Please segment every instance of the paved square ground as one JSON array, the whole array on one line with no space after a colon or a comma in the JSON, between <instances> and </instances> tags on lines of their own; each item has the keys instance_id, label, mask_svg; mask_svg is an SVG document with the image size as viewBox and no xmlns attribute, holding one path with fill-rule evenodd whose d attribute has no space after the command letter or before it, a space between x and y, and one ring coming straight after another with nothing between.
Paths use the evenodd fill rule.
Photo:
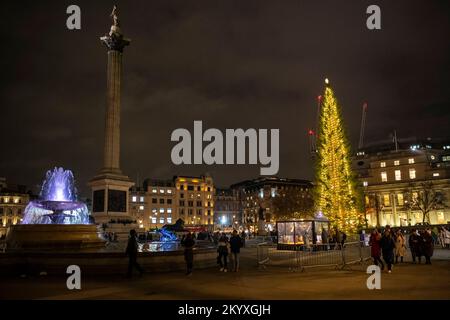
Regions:
<instances>
[{"instance_id":1,"label":"paved square ground","mask_svg":"<svg viewBox=\"0 0 450 320\"><path fill-rule=\"evenodd\" d=\"M247 249L243 252L241 272L236 273L230 272L224 273L215 268L195 270L193 276L187 277L181 273L169 273L147 274L140 278L127 279L123 276L82 276L82 289L71 291L66 289L66 276L47 276L24 278L1 277L0 299L199 299L450 299L450 250L437 250L432 265L414 265L409 262L395 265L392 275L384 272L381 279L381 290L368 290L366 286L367 275L363 266L355 265L352 270L335 270L331 268L309 270L302 272L291 272L285 268L269 267L265 270L257 270L253 253L254 249Z\"/></svg>"}]
</instances>

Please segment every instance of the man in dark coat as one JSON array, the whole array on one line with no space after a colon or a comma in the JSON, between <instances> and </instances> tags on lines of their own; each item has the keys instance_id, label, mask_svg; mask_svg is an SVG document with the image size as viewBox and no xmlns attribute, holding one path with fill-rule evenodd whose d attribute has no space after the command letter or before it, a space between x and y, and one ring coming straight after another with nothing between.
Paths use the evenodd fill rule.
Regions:
<instances>
[{"instance_id":1,"label":"man in dark coat","mask_svg":"<svg viewBox=\"0 0 450 320\"><path fill-rule=\"evenodd\" d=\"M194 256L193 255L193 248L195 244L195 240L193 238L192 234L189 232L186 236L182 241L181 243L184 248L184 256L187 268L186 276L190 276L192 273Z\"/></svg>"},{"instance_id":2,"label":"man in dark coat","mask_svg":"<svg viewBox=\"0 0 450 320\"><path fill-rule=\"evenodd\" d=\"M392 265L394 261L394 256L395 242L391 232L390 228L386 228L382 237L380 241L380 246L382 250L383 259L387 265L388 269L388 273L392 273Z\"/></svg>"},{"instance_id":3,"label":"man in dark coat","mask_svg":"<svg viewBox=\"0 0 450 320\"><path fill-rule=\"evenodd\" d=\"M233 271L238 273L239 269L239 259L240 249L243 245L241 237L238 234L236 230L234 230L231 238L230 239L230 250L232 255L231 256L233 260Z\"/></svg>"},{"instance_id":4,"label":"man in dark coat","mask_svg":"<svg viewBox=\"0 0 450 320\"><path fill-rule=\"evenodd\" d=\"M425 230L422 235L421 250L426 259L426 264L431 264L431 257L433 254L434 247L433 242L433 240L430 229Z\"/></svg>"},{"instance_id":5,"label":"man in dark coat","mask_svg":"<svg viewBox=\"0 0 450 320\"><path fill-rule=\"evenodd\" d=\"M421 238L417 231L413 228L409 237L408 243L410 248L413 261L414 265L416 262L416 256L418 259L420 264L421 254L420 246L421 244Z\"/></svg>"},{"instance_id":6,"label":"man in dark coat","mask_svg":"<svg viewBox=\"0 0 450 320\"><path fill-rule=\"evenodd\" d=\"M137 269L141 275L143 274L143 270L137 262L138 244L136 236L136 232L134 229L130 230L130 234L128 242L126 249L126 254L127 254L129 258L128 271L127 276L131 278L132 274L133 267Z\"/></svg>"}]
</instances>

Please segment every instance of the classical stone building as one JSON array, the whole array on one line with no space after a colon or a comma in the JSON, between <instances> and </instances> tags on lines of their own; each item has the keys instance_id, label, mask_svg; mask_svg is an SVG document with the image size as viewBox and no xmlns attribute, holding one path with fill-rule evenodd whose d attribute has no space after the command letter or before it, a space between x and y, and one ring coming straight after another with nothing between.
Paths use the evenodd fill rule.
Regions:
<instances>
[{"instance_id":1,"label":"classical stone building","mask_svg":"<svg viewBox=\"0 0 450 320\"><path fill-rule=\"evenodd\" d=\"M186 226L193 227L205 227L212 230L214 226L214 190L213 179L209 176L201 176L197 177L185 176L176 176L171 180L162 180L146 179L143 184L143 189L132 188L130 191L130 213L138 222L145 229L161 228L164 224L173 224L180 218L184 221Z\"/></svg>"},{"instance_id":2,"label":"classical stone building","mask_svg":"<svg viewBox=\"0 0 450 320\"><path fill-rule=\"evenodd\" d=\"M415 225L423 221L423 212L413 203L424 189L423 185L431 182L432 192L437 194L442 199L446 199L445 203L434 206L429 215L429 224L443 224L450 221L449 203L450 199L450 141L444 141L407 139L398 142L396 147L393 143L372 145L361 150L353 160L353 166L364 189L367 222L369 226L385 225L400 226Z\"/></svg>"},{"instance_id":3,"label":"classical stone building","mask_svg":"<svg viewBox=\"0 0 450 320\"><path fill-rule=\"evenodd\" d=\"M220 188L216 188L214 199L215 199L214 203L215 217L215 223L220 229L230 231L234 229L239 230L242 226L241 207L241 203L239 199L238 191L235 189L225 188L227 189Z\"/></svg>"},{"instance_id":4,"label":"classical stone building","mask_svg":"<svg viewBox=\"0 0 450 320\"><path fill-rule=\"evenodd\" d=\"M7 228L12 225L19 224L23 217L24 210L30 200L30 192L28 192L26 186L18 185L7 184L5 178L0 178L0 237L6 234Z\"/></svg>"},{"instance_id":5,"label":"classical stone building","mask_svg":"<svg viewBox=\"0 0 450 320\"><path fill-rule=\"evenodd\" d=\"M260 233L273 228L276 221L274 215L273 199L283 193L284 190L292 189L297 191L304 197L313 197L311 192L313 186L311 182L307 180L281 178L275 177L261 177L256 179L244 181L239 183L233 184L230 188L236 191L239 198L241 209L241 222L245 228L252 232L259 230Z\"/></svg>"}]
</instances>

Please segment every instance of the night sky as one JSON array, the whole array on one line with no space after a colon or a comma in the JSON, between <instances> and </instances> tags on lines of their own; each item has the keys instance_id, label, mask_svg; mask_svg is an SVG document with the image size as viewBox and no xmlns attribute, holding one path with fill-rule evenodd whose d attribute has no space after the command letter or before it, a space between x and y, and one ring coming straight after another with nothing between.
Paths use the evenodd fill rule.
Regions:
<instances>
[{"instance_id":1,"label":"night sky","mask_svg":"<svg viewBox=\"0 0 450 320\"><path fill-rule=\"evenodd\" d=\"M344 120L353 146L358 142L362 103L367 100L369 106L365 140L369 142L386 139L396 129L399 137L449 137L450 109L450 10L449 1L327 1L323 0L271 1L192 0L126 1L78 1L10 1L1 5L0 24L2 43L0 109L0 174L10 182L35 186L40 184L46 170L54 166L62 166L73 170L83 195L88 195L87 183L102 166L107 51L98 38L110 30L112 4L117 3L124 36L132 39L131 46L125 48L122 93L122 170L134 180L147 178L170 178L175 174L197 175L209 171L219 187L259 176L259 166L176 166L171 164L170 152L174 144L169 135L175 128L186 128L193 132L193 120L202 120L204 128L280 128L280 169L278 177L313 179L313 168L309 153L307 130L315 125L317 95L322 93L324 77L329 77L343 109ZM382 29L373 31L366 29L366 7L372 4L381 6ZM66 27L66 7L74 3L81 7L81 31L69 31Z\"/></svg>"}]
</instances>

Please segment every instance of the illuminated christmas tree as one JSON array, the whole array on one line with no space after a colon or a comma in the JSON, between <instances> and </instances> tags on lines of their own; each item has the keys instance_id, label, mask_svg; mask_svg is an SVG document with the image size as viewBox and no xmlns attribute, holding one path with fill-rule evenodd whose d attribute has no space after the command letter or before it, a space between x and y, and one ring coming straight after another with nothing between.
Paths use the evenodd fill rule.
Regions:
<instances>
[{"instance_id":1,"label":"illuminated christmas tree","mask_svg":"<svg viewBox=\"0 0 450 320\"><path fill-rule=\"evenodd\" d=\"M325 90L321 104L317 142L316 183L316 202L317 210L323 213L329 220L332 226L343 232L350 233L355 233L358 227L364 223L364 216L361 209L361 201L362 195L358 188L357 183L351 168L351 159L350 148L344 128L340 108L336 99L333 91L329 85L328 79L325 80L326 85Z\"/></svg>"}]
</instances>

